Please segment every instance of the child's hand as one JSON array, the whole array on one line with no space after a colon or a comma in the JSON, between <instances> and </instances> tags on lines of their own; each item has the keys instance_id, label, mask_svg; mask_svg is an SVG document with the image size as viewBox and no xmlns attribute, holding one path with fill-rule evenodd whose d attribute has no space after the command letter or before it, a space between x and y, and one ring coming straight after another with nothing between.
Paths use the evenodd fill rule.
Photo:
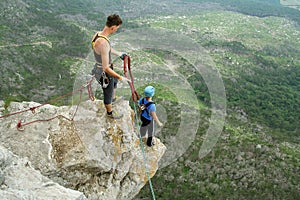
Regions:
<instances>
[{"instance_id":1,"label":"child's hand","mask_svg":"<svg viewBox=\"0 0 300 200\"><path fill-rule=\"evenodd\" d=\"M158 122L158 124L160 127L164 125L160 122Z\"/></svg>"}]
</instances>

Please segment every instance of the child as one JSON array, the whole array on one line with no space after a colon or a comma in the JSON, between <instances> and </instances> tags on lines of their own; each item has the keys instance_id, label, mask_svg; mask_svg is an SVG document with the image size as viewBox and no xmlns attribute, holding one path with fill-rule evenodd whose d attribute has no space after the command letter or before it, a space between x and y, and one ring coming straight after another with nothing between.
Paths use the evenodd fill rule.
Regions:
<instances>
[{"instance_id":1,"label":"child","mask_svg":"<svg viewBox=\"0 0 300 200\"><path fill-rule=\"evenodd\" d=\"M140 132L142 137L145 136L148 131L147 147L148 146L150 147L154 145L153 139L154 135L154 124L153 120L154 120L159 124L157 125L162 126L162 124L159 120L156 114L156 108L155 104L152 100L152 96L153 97L155 92L155 88L152 86L148 86L144 89L144 93L145 97L140 99L139 102L141 112L141 119L142 123L140 128Z\"/></svg>"}]
</instances>

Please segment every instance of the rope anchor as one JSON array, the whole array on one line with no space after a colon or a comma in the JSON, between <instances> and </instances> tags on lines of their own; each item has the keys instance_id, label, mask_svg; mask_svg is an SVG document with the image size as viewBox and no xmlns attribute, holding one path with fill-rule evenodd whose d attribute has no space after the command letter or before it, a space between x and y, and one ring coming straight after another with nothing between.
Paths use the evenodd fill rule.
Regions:
<instances>
[{"instance_id":1,"label":"rope anchor","mask_svg":"<svg viewBox=\"0 0 300 200\"><path fill-rule=\"evenodd\" d=\"M43 122L52 120L60 116L70 121L72 121L73 120L75 116L82 98L82 93L84 88L87 88L89 96L89 98L93 101L95 100L93 94L91 85L93 80L94 80L94 76L92 76L91 80L90 80L84 85L78 89L72 92L68 93L53 100L47 103L42 104L38 106L33 107L20 111L12 113L10 113L6 115L0 116L0 119L9 117L15 115L20 114L29 111L31 111L33 115L34 114L36 113L36 109L46 105L57 101L62 99L66 97L74 94L78 92L80 92L80 100L77 105L76 109L71 119L68 118L61 115L58 115L54 117L48 119L44 119L36 120L30 122L24 123L20 120L18 121L16 126L17 130L22 131L24 131L24 126L38 122Z\"/></svg>"},{"instance_id":2,"label":"rope anchor","mask_svg":"<svg viewBox=\"0 0 300 200\"><path fill-rule=\"evenodd\" d=\"M19 120L17 124L17 130L22 131L26 130L23 128L21 130L22 124L21 120Z\"/></svg>"}]
</instances>

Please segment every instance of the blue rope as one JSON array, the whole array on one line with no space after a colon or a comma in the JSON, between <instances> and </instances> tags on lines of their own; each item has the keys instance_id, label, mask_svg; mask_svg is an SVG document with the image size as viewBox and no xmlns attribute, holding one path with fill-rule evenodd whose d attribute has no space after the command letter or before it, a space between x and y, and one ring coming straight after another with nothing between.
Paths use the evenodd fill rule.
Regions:
<instances>
[{"instance_id":1,"label":"blue rope","mask_svg":"<svg viewBox=\"0 0 300 200\"><path fill-rule=\"evenodd\" d=\"M140 129L137 130L139 130L139 134L140 144L142 150L144 161L145 166L146 170L146 173L148 177L148 181L149 183L152 196L153 200L156 200L153 187L152 184L149 170L147 164L146 155L143 143L142 138L140 131ZM139 124L139 120L138 113L136 108L136 104L137 103L133 102L134 106L135 118L136 125L139 129L140 128Z\"/></svg>"}]
</instances>

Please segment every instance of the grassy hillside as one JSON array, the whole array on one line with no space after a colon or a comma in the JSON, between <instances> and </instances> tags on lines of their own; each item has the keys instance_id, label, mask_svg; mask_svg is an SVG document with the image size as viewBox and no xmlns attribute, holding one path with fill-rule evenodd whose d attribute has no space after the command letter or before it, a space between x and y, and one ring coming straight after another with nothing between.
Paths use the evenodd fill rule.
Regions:
<instances>
[{"instance_id":1,"label":"grassy hillside","mask_svg":"<svg viewBox=\"0 0 300 200\"><path fill-rule=\"evenodd\" d=\"M86 13L81 9L87 9L89 5L83 1L61 1L57 2L39 1L29 1L16 0L1 2L1 6L4 12L1 12L0 56L1 70L1 78L0 99L31 100L39 102L44 102L55 95L59 95L68 91L72 90L73 75L69 67L79 61L78 58L84 58L89 51L89 41L92 29L97 27L100 20L105 20L102 13Z\"/></svg>"},{"instance_id":2,"label":"grassy hillside","mask_svg":"<svg viewBox=\"0 0 300 200\"><path fill-rule=\"evenodd\" d=\"M299 130L299 103L299 84L300 64L299 59L300 51L299 28L294 22L283 18L272 17L264 18L260 18L229 12L213 11L215 12L203 12L202 14L182 17L178 16L161 17L152 19L140 19L139 22L150 24L151 27L162 27L186 34L198 41L202 46L210 50L216 64L222 75L225 82L226 91L230 107L240 107L246 111L252 119L276 129L288 130L297 134L297 130Z\"/></svg>"},{"instance_id":3,"label":"grassy hillside","mask_svg":"<svg viewBox=\"0 0 300 200\"><path fill-rule=\"evenodd\" d=\"M214 0L213 2L219 3L224 9L231 11L239 12L248 15L262 17L274 16L285 17L295 21L299 26L300 20L300 13L295 9L283 6L280 2L280 0L249 0L245 1L233 0ZM183 1L191 2L195 2L199 3L208 2L207 0L185 0Z\"/></svg>"},{"instance_id":4,"label":"grassy hillside","mask_svg":"<svg viewBox=\"0 0 300 200\"><path fill-rule=\"evenodd\" d=\"M283 18L273 17L261 18L230 12L214 11L212 12L202 12L197 15L171 16L164 16L151 19L141 18L137 20L140 25L145 24L154 28L162 27L176 31L195 39L200 44L208 50L222 76L225 86L227 98L228 112L227 122L219 140L212 153L204 159L200 160L198 156L199 148L203 142L203 136L207 130L208 126L206 119L200 121L200 126L195 140L186 153L179 160L161 171L154 177L153 182L158 198L165 199L297 199L299 195L298 189L300 156L299 147L299 93L299 76L300 72L299 53L299 28L295 22ZM193 75L198 78L189 77L189 81L197 95L205 104L208 93L207 88L198 87L203 84L199 75ZM145 187L137 199L147 199L150 193L149 188ZM183 69L189 70L187 63L177 60L178 70ZM163 139L170 133L166 130L158 136ZM200 116L210 116L203 109ZM156 95L164 96L163 92Z\"/></svg>"}]
</instances>

